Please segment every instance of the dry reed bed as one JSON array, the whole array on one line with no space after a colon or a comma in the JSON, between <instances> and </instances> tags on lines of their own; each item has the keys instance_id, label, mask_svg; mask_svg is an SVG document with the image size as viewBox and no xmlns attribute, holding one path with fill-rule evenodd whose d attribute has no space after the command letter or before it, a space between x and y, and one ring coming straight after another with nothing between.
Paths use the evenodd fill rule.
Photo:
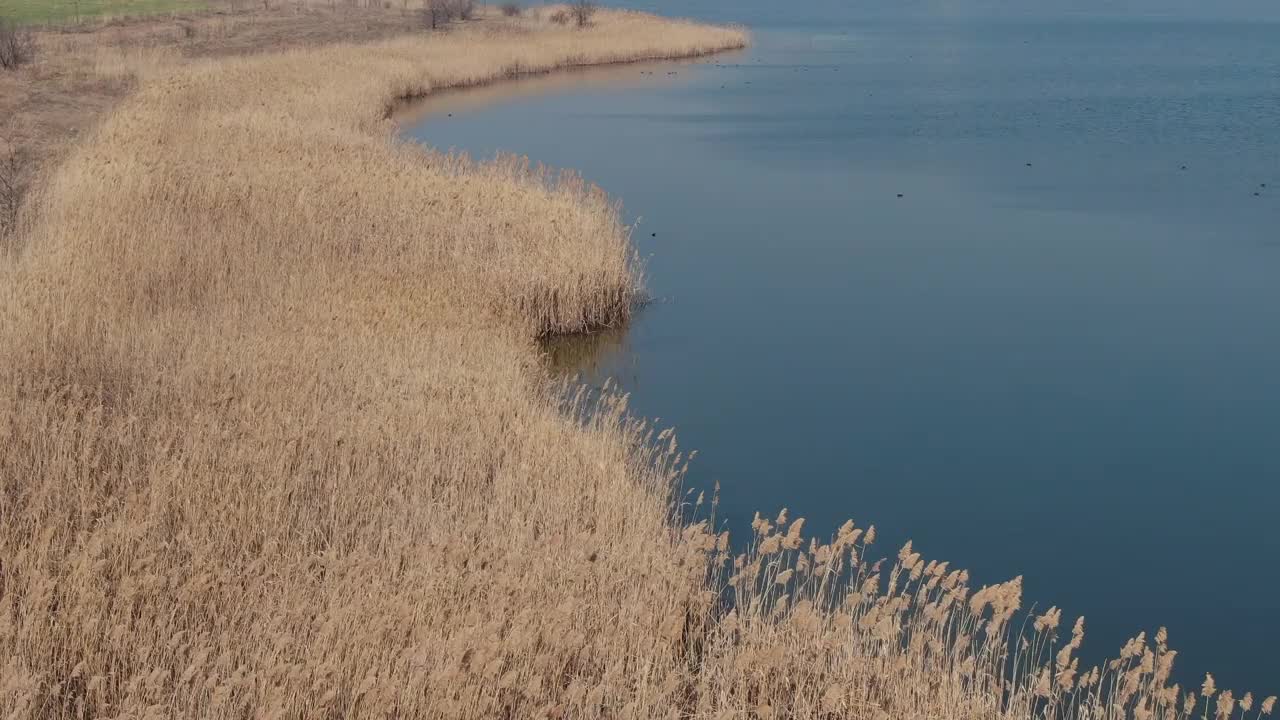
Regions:
<instances>
[{"instance_id":1,"label":"dry reed bed","mask_svg":"<svg viewBox=\"0 0 1280 720\"><path fill-rule=\"evenodd\" d=\"M1073 660L1083 628L1060 641L1052 610L1015 644L1018 582L970 593L967 575L904 550L890 568L867 562L872 535L847 524L830 544L803 541L800 522L758 520L751 552L731 560L725 536L674 521L670 496L683 462L672 439L631 422L618 398L599 405L549 389L534 338L623 322L638 289L638 269L614 205L580 181L532 172L515 160L480 165L396 143L385 111L397 98L571 65L699 54L742 44L740 32L609 11L582 33L530 18L510 27L189 65L153 75L43 185L0 281L0 716L27 717L849 717L868 718L1189 717L1186 695L1167 686L1172 656L1161 636L1134 640L1112 668L1090 673ZM1271 703L1218 697L1218 717L1271 710Z\"/></svg>"},{"instance_id":2,"label":"dry reed bed","mask_svg":"<svg viewBox=\"0 0 1280 720\"><path fill-rule=\"evenodd\" d=\"M702 53L742 43L740 32L608 12L587 32L527 20L522 26L201 63L151 77L73 153L31 202L30 223L2 279L0 437L0 703L4 716L233 715L485 716L552 706L571 682L588 683L593 698L656 697L683 659L672 619L703 598L700 571L667 521L671 469L615 410L581 425L558 407L546 384L534 337L622 321L637 288L634 258L613 204L573 178L544 178L514 161L480 166L393 142L385 110L396 98L573 64Z\"/></svg>"}]
</instances>

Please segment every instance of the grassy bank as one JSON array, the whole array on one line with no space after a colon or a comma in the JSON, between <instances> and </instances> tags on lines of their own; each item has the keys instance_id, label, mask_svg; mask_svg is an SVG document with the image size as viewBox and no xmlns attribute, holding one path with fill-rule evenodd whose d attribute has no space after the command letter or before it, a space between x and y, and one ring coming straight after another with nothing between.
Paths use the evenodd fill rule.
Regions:
<instances>
[{"instance_id":1,"label":"grassy bank","mask_svg":"<svg viewBox=\"0 0 1280 720\"><path fill-rule=\"evenodd\" d=\"M586 30L558 25L544 12L366 44L330 44L270 54L146 62L142 81L36 185L0 266L0 710L4 716L728 718L815 717L901 718L1188 717L1187 696L1167 683L1173 656L1161 637L1134 639L1115 666L1090 672L1074 659L1084 628L1065 629L1053 610L1020 629L1018 581L971 593L967 575L905 549L889 565L870 562L874 530L845 526L829 544L804 539L800 522L782 516L758 521L750 553L730 559L726 538L674 518L672 493L683 463L673 439L629 421L619 399L595 405L550 386L537 338L624 324L640 285L632 249L613 202L572 176L537 174L515 159L480 165L398 142L388 112L400 98L576 65L695 55L742 45L740 31L606 11Z\"/></svg>"},{"instance_id":2,"label":"grassy bank","mask_svg":"<svg viewBox=\"0 0 1280 720\"><path fill-rule=\"evenodd\" d=\"M158 13L175 13L206 9L207 3L202 0L0 0L0 17L7 17L21 23L34 24L48 24L74 22L100 18L151 15Z\"/></svg>"}]
</instances>

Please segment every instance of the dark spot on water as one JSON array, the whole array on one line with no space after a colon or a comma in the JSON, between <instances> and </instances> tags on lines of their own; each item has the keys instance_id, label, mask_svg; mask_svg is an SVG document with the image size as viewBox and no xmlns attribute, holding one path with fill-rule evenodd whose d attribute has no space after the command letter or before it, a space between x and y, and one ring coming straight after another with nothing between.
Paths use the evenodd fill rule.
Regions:
<instances>
[{"instance_id":1,"label":"dark spot on water","mask_svg":"<svg viewBox=\"0 0 1280 720\"><path fill-rule=\"evenodd\" d=\"M657 237L657 233L656 232L652 232L654 233L651 233L651 237Z\"/></svg>"},{"instance_id":2,"label":"dark spot on water","mask_svg":"<svg viewBox=\"0 0 1280 720\"><path fill-rule=\"evenodd\" d=\"M899 198L903 198L904 196L904 194L902 193L898 193L897 196Z\"/></svg>"}]
</instances>

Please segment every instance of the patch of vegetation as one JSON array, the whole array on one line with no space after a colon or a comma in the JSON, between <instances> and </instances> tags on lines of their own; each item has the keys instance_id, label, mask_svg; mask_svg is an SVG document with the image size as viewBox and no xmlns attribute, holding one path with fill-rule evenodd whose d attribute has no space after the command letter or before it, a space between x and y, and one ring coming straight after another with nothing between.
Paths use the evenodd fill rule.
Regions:
<instances>
[{"instance_id":1,"label":"patch of vegetation","mask_svg":"<svg viewBox=\"0 0 1280 720\"><path fill-rule=\"evenodd\" d=\"M476 0L424 0L423 13L424 22L430 29L435 29L455 20L469 20L474 17L476 8Z\"/></svg>"},{"instance_id":2,"label":"patch of vegetation","mask_svg":"<svg viewBox=\"0 0 1280 720\"><path fill-rule=\"evenodd\" d=\"M23 27L17 25L6 19L0 18L0 70L14 70L32 60L35 52L35 44L31 33Z\"/></svg>"},{"instance_id":3,"label":"patch of vegetation","mask_svg":"<svg viewBox=\"0 0 1280 720\"><path fill-rule=\"evenodd\" d=\"M18 24L55 25L109 17L141 16L165 13L184 12L206 9L208 4L207 0L0 0L0 16Z\"/></svg>"},{"instance_id":4,"label":"patch of vegetation","mask_svg":"<svg viewBox=\"0 0 1280 720\"><path fill-rule=\"evenodd\" d=\"M590 23L592 18L595 14L599 4L593 0L573 0L569 6L569 12L576 24L580 28L585 27Z\"/></svg>"},{"instance_id":5,"label":"patch of vegetation","mask_svg":"<svg viewBox=\"0 0 1280 720\"><path fill-rule=\"evenodd\" d=\"M14 153L0 159L0 256L5 250L4 239L13 232L16 227L21 201L26 189L22 171L18 156Z\"/></svg>"}]
</instances>

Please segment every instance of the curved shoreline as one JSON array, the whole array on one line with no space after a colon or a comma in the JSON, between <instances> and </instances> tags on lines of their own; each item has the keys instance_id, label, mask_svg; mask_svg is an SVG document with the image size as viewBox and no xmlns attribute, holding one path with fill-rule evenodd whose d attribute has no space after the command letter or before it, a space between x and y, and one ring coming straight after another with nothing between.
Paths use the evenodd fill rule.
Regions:
<instances>
[{"instance_id":1,"label":"curved shoreline","mask_svg":"<svg viewBox=\"0 0 1280 720\"><path fill-rule=\"evenodd\" d=\"M386 118L392 120L419 103L428 102L442 94L465 93L492 88L502 88L513 83L523 83L542 79L567 78L578 73L615 69L619 70L633 66L645 65L676 64L745 49L748 45L745 40L742 44L726 46L718 49L681 54L647 56L596 63L592 62L562 65L547 69L510 72L493 79L471 84L435 87L425 93L396 98L394 104L387 109Z\"/></svg>"},{"instance_id":2,"label":"curved shoreline","mask_svg":"<svg viewBox=\"0 0 1280 720\"><path fill-rule=\"evenodd\" d=\"M513 98L542 97L562 91L574 91L584 88L618 88L629 90L668 81L666 76L635 74L636 70L682 67L702 64L705 58L732 55L745 48L733 48L706 55L671 58L648 59L599 65L571 66L548 72L523 74L510 79L482 85L451 89L439 89L423 97L409 99L394 108L390 116L401 132L439 113L466 111L508 101ZM436 106L442 104L446 107L437 111ZM429 139L424 143L431 147Z\"/></svg>"}]
</instances>

